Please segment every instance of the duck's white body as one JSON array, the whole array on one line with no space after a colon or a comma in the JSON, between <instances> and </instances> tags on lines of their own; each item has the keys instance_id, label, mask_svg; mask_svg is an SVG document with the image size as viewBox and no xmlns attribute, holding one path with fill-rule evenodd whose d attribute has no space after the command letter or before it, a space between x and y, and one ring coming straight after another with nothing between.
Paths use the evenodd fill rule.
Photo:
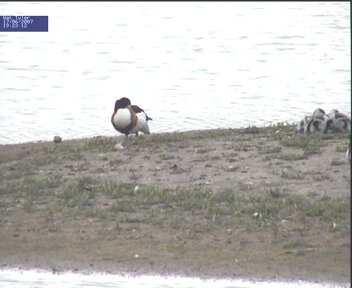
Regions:
<instances>
[{"instance_id":1,"label":"duck's white body","mask_svg":"<svg viewBox=\"0 0 352 288\"><path fill-rule=\"evenodd\" d=\"M113 114L112 121L114 125L115 126L121 129L124 129L130 125L132 120L131 119L131 111L127 108L120 108Z\"/></svg>"},{"instance_id":2,"label":"duck's white body","mask_svg":"<svg viewBox=\"0 0 352 288\"><path fill-rule=\"evenodd\" d=\"M138 113L136 113L137 118L137 122L135 126L132 129L130 133L135 133L142 132L145 134L150 134L149 126L146 113L142 112Z\"/></svg>"}]
</instances>

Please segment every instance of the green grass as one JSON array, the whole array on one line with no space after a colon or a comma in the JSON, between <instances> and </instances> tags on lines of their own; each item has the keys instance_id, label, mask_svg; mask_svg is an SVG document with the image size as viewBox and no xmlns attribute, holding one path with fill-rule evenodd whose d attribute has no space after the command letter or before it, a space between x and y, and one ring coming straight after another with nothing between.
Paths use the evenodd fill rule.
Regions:
<instances>
[{"instance_id":1,"label":"green grass","mask_svg":"<svg viewBox=\"0 0 352 288\"><path fill-rule=\"evenodd\" d=\"M68 185L64 188L61 195L63 203L64 208L74 208L76 207L81 208L88 205L91 205L95 195L92 184L93 184L93 179L90 177L80 177Z\"/></svg>"},{"instance_id":2,"label":"green grass","mask_svg":"<svg viewBox=\"0 0 352 288\"><path fill-rule=\"evenodd\" d=\"M278 155L278 159L284 160L287 161L296 161L300 160L307 159L307 154L306 156L303 152L303 154L291 153L282 153Z\"/></svg>"},{"instance_id":3,"label":"green grass","mask_svg":"<svg viewBox=\"0 0 352 288\"><path fill-rule=\"evenodd\" d=\"M172 160L176 158L176 156L172 154L160 154L159 157L161 160Z\"/></svg>"},{"instance_id":4,"label":"green grass","mask_svg":"<svg viewBox=\"0 0 352 288\"><path fill-rule=\"evenodd\" d=\"M9 180L5 182L0 187L0 194L18 194L16 195L25 194L36 194L41 195L44 190L48 190L50 188L57 187L61 182L61 177L57 177L51 176L53 177L44 176L40 177L36 176L37 177L25 176L20 181L14 180Z\"/></svg>"},{"instance_id":5,"label":"green grass","mask_svg":"<svg viewBox=\"0 0 352 288\"><path fill-rule=\"evenodd\" d=\"M36 173L37 167L31 163L30 164L27 160L26 162L17 162L13 163L10 167L10 170L8 167L4 166L0 168L0 179L8 180L9 179L16 179L28 176L29 175L33 175ZM6 171L7 172L7 176L5 176Z\"/></svg>"},{"instance_id":6,"label":"green grass","mask_svg":"<svg viewBox=\"0 0 352 288\"><path fill-rule=\"evenodd\" d=\"M315 149L319 148L322 143L321 141L321 137L318 135L295 135L291 137L286 137L284 138L280 141L283 146L288 147L300 148L305 150L314 148Z\"/></svg>"},{"instance_id":7,"label":"green grass","mask_svg":"<svg viewBox=\"0 0 352 288\"><path fill-rule=\"evenodd\" d=\"M104 179L100 181L96 187L96 191L97 191L102 194L109 196L113 199L116 199L128 196L132 196L135 192L136 188L137 185L132 183L123 183L109 179Z\"/></svg>"},{"instance_id":8,"label":"green grass","mask_svg":"<svg viewBox=\"0 0 352 288\"><path fill-rule=\"evenodd\" d=\"M0 196L9 198L13 199L12 201L23 204L20 206L27 212L31 212L36 210L36 207L40 199L43 199L49 192L53 188L58 187L61 183L61 177L36 176L36 177L26 176L19 180L9 180L0 185ZM8 203L9 207L12 203Z\"/></svg>"},{"instance_id":9,"label":"green grass","mask_svg":"<svg viewBox=\"0 0 352 288\"><path fill-rule=\"evenodd\" d=\"M263 154L273 154L280 153L282 151L282 147L278 146L270 147L266 147L262 148L260 145L259 147L257 147L260 153Z\"/></svg>"},{"instance_id":10,"label":"green grass","mask_svg":"<svg viewBox=\"0 0 352 288\"><path fill-rule=\"evenodd\" d=\"M330 198L324 197L317 200L307 200L307 196L292 194L287 188L275 187L261 193L247 195L233 189L225 189L215 193L211 190L198 188L190 189L179 188L171 189L162 188L157 186L139 186L134 183L123 183L110 179L99 181L88 178L80 178L64 189L62 197L64 209L70 209L81 208L74 211L76 215L95 217L103 219L117 217L123 222L129 222L152 223L156 225L171 225L175 227L188 227L188 224L181 215L188 215L194 219L204 219L209 223L205 226L199 224L199 230L204 231L211 229L215 225L243 221L252 225L258 224L262 225L268 222L298 217L307 221L317 217L326 222L338 221L347 225L349 212L349 207L347 199L339 198ZM96 199L103 195L107 198L108 206L100 207L94 205Z\"/></svg>"},{"instance_id":11,"label":"green grass","mask_svg":"<svg viewBox=\"0 0 352 288\"><path fill-rule=\"evenodd\" d=\"M339 152L346 153L348 146L347 142L346 145L337 145L336 147L336 151Z\"/></svg>"},{"instance_id":12,"label":"green grass","mask_svg":"<svg viewBox=\"0 0 352 288\"><path fill-rule=\"evenodd\" d=\"M305 212L305 216L312 217L318 217L328 222L337 221L350 222L344 217L349 217L350 204L348 200L340 198L334 199L330 197L325 196L317 201L307 201L303 202L302 210Z\"/></svg>"},{"instance_id":13,"label":"green grass","mask_svg":"<svg viewBox=\"0 0 352 288\"><path fill-rule=\"evenodd\" d=\"M44 151L42 154L38 154L33 157L30 161L31 164L38 167L39 166L43 166L51 164L60 164L62 161L62 159L58 153L53 154L49 153L47 155Z\"/></svg>"},{"instance_id":14,"label":"green grass","mask_svg":"<svg viewBox=\"0 0 352 288\"><path fill-rule=\"evenodd\" d=\"M150 185L141 185L134 181L126 183L113 178L95 178L88 176L81 176L71 179L63 185L62 179L52 176L32 177L26 176L20 181L8 180L0 184L0 203L4 203L4 207L0 206L0 211L16 203L21 203L21 208L27 213L34 213L44 209L47 213L47 219L53 219L59 217L87 219L87 217L101 219L118 219L122 223L149 223L160 226L190 229L196 238L196 233L206 233L212 229L228 225L247 225L250 229L270 223L278 223L284 219L299 219L314 226L316 219L331 226L334 222L339 223L339 227L347 227L349 218L349 204L347 198L318 197L310 198L305 195L297 195L286 188L278 186L249 194L244 193L235 189L225 189L215 192L210 189L189 186L188 188L178 187L173 189ZM301 172L289 171L279 176L290 179L300 179L304 176ZM315 172L310 172L306 175L325 177ZM189 222L185 221L185 217L193 220Z\"/></svg>"},{"instance_id":15,"label":"green grass","mask_svg":"<svg viewBox=\"0 0 352 288\"><path fill-rule=\"evenodd\" d=\"M285 179L304 179L304 173L303 175L300 171L292 170L294 171L289 170L285 169L287 170L284 169L281 173L281 175L280 176Z\"/></svg>"},{"instance_id":16,"label":"green grass","mask_svg":"<svg viewBox=\"0 0 352 288\"><path fill-rule=\"evenodd\" d=\"M322 181L327 179L328 180L332 181L332 180L331 176L327 173L326 173L319 171L306 171L305 174L307 175L311 175L312 179L315 181Z\"/></svg>"},{"instance_id":17,"label":"green grass","mask_svg":"<svg viewBox=\"0 0 352 288\"><path fill-rule=\"evenodd\" d=\"M90 217L101 219L121 219L126 222L135 221L175 227L186 227L192 229L185 220L185 215L197 220L197 231L207 231L214 228L213 224L250 223L254 225L267 222L298 217L309 220L317 217L322 221L328 222L339 221L347 224L349 210L344 199L320 199L316 195L312 201L303 195L295 195L286 189L278 187L248 195L234 189L226 189L215 192L190 185L186 188L179 187L172 189L153 185L145 186L138 183L140 176L133 171L130 175L128 184L121 182L117 178L96 178L85 176L65 179L66 183L56 176L32 175L40 170L45 170L41 166L61 164L66 159L76 172L85 171L86 153L102 153L112 151L117 141L116 137L98 137L91 139L75 140L59 143L40 143L36 146L5 153L5 158L1 159L2 163L10 162L1 166L0 174L4 175L0 180L0 209L4 210L13 203L19 203L19 207L29 213L33 213L46 206L51 215L60 215L62 211L67 212L64 217L79 216L83 218ZM245 151L254 147L268 160L273 158L289 161L295 161L306 159L311 155L321 153L321 149L326 143L325 139L332 139L315 135L295 135L292 127L284 124L263 128L249 127L242 129L209 130L196 132L172 133L145 135L134 139L132 144L134 151L145 149L152 155L163 145L163 149L159 150L159 161L178 159L174 148L180 145L193 144L188 148L193 153L200 153L202 157L209 156L205 167L212 167L212 161L224 159L218 155L213 155L217 148L209 147L203 139L220 136L218 144L234 150L226 156L227 161L240 161L236 150ZM292 169L279 174L280 178L293 179L302 179L306 175L316 181L323 181L328 176L320 172L303 173ZM333 166L346 164L345 158L341 160L334 160L329 164ZM117 159L109 161L110 166L121 164L124 160ZM346 135L328 135L339 140ZM343 146L337 146L336 151L345 152ZM169 148L170 153L166 152L164 148ZM268 138L260 138L261 134ZM248 141L256 141L254 145ZM146 161L152 156L146 156Z\"/></svg>"},{"instance_id":18,"label":"green grass","mask_svg":"<svg viewBox=\"0 0 352 288\"><path fill-rule=\"evenodd\" d=\"M348 160L347 159L345 160L346 159L342 160L338 159L333 159L330 164L332 166L336 166L345 165Z\"/></svg>"},{"instance_id":19,"label":"green grass","mask_svg":"<svg viewBox=\"0 0 352 288\"><path fill-rule=\"evenodd\" d=\"M89 150L87 151L104 152L110 151L114 149L114 147L118 141L117 141L116 137L93 137L95 138L85 140L83 148L84 151Z\"/></svg>"},{"instance_id":20,"label":"green grass","mask_svg":"<svg viewBox=\"0 0 352 288\"><path fill-rule=\"evenodd\" d=\"M15 150L10 148L11 149L5 148L9 146L5 145L0 145L0 164L2 163L6 163L14 161L18 161L22 159L27 157L31 152L30 149L26 148L20 149Z\"/></svg>"}]
</instances>

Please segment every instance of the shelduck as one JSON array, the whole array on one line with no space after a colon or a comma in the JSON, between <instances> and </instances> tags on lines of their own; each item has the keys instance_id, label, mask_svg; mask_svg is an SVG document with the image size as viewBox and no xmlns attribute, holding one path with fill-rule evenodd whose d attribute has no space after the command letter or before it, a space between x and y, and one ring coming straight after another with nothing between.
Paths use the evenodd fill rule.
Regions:
<instances>
[{"instance_id":1,"label":"shelduck","mask_svg":"<svg viewBox=\"0 0 352 288\"><path fill-rule=\"evenodd\" d=\"M128 135L136 133L137 136L139 131L145 134L150 134L149 126L148 121L153 119L147 115L143 109L136 105L131 105L131 100L123 96L123 98L116 100L113 115L112 113L111 120L112 124L115 129L126 136L124 143L125 144L127 143ZM115 149L116 148L122 149L123 147L122 143L115 145Z\"/></svg>"}]
</instances>

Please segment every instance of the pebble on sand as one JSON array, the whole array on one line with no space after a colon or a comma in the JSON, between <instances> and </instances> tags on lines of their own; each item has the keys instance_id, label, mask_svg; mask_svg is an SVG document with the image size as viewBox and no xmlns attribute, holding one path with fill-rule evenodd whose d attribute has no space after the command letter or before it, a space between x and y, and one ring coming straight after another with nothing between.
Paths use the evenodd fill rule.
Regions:
<instances>
[{"instance_id":1,"label":"pebble on sand","mask_svg":"<svg viewBox=\"0 0 352 288\"><path fill-rule=\"evenodd\" d=\"M54 136L53 142L56 143L60 143L62 140L63 139L59 136Z\"/></svg>"}]
</instances>

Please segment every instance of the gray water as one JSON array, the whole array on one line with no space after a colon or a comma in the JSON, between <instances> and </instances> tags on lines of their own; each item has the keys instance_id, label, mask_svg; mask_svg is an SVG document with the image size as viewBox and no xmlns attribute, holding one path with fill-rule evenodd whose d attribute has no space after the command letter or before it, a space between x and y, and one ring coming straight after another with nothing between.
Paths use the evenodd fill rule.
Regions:
<instances>
[{"instance_id":1,"label":"gray water","mask_svg":"<svg viewBox=\"0 0 352 288\"><path fill-rule=\"evenodd\" d=\"M241 280L217 279L206 279L178 277L142 276L138 277L114 275L110 274L93 274L87 275L75 273L53 274L43 271L37 271L31 270L27 271L13 270L2 270L0 273L0 287L5 288L71 288L79 287L104 288L187 288L279 288L300 288L304 287L315 288L337 288L348 287L349 283L343 284L336 284L306 282L302 281L290 282L272 282Z\"/></svg>"},{"instance_id":2,"label":"gray water","mask_svg":"<svg viewBox=\"0 0 352 288\"><path fill-rule=\"evenodd\" d=\"M248 2L117 2L57 3L1 2L0 7L1 15L49 15L49 32L0 32L0 144L15 143L43 140L52 140L54 135L60 135L63 139L87 137L100 135L107 136L118 135L111 125L110 120L115 100L121 97L127 97L143 108L155 120L150 122L151 132L169 132L201 129L245 127L249 125L263 126L282 121L295 121L319 107L329 111L334 108L350 113L351 62L350 49L350 14L348 2Z\"/></svg>"}]
</instances>

